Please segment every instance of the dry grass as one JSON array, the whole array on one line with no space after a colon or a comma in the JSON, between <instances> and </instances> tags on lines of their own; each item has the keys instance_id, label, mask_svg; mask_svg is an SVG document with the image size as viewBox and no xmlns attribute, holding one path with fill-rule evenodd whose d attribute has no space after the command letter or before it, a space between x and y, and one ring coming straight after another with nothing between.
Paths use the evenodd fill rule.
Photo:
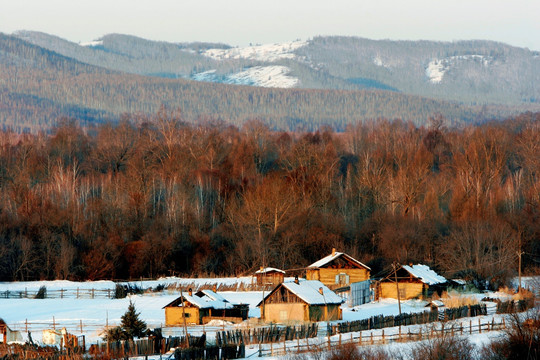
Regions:
<instances>
[{"instance_id":1,"label":"dry grass","mask_svg":"<svg viewBox=\"0 0 540 360\"><path fill-rule=\"evenodd\" d=\"M479 302L475 297L471 296L467 296L454 291L446 292L445 290L438 299L434 297L434 299L442 301L447 308L457 308L459 307L478 304Z\"/></svg>"}]
</instances>

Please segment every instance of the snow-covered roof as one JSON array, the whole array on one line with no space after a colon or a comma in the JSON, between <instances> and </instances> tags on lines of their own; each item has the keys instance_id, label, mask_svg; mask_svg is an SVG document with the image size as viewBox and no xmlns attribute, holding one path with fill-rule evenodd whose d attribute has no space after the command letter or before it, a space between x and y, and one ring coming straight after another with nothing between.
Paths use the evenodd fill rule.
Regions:
<instances>
[{"instance_id":1,"label":"snow-covered roof","mask_svg":"<svg viewBox=\"0 0 540 360\"><path fill-rule=\"evenodd\" d=\"M324 266L328 264L338 258L342 256L346 258L356 264L369 270L371 270L369 267L359 261L348 255L344 253L340 252L333 252L333 253L319 260L308 266L308 268L319 268Z\"/></svg>"},{"instance_id":2,"label":"snow-covered roof","mask_svg":"<svg viewBox=\"0 0 540 360\"><path fill-rule=\"evenodd\" d=\"M257 274L262 274L272 272L277 272L285 274L285 271L275 268L270 267L266 267L266 268L261 269L255 272Z\"/></svg>"},{"instance_id":3,"label":"snow-covered roof","mask_svg":"<svg viewBox=\"0 0 540 360\"><path fill-rule=\"evenodd\" d=\"M426 307L432 307L430 306L438 307L440 308L445 306L443 302L440 300L433 300L427 304Z\"/></svg>"},{"instance_id":4,"label":"snow-covered roof","mask_svg":"<svg viewBox=\"0 0 540 360\"><path fill-rule=\"evenodd\" d=\"M197 307L201 309L213 308L214 309L231 309L235 306L229 302L220 295L210 290L203 290L194 295L189 295L183 294L183 298L188 302ZM171 302L164 307L178 306L182 306L182 296Z\"/></svg>"},{"instance_id":5,"label":"snow-covered roof","mask_svg":"<svg viewBox=\"0 0 540 360\"><path fill-rule=\"evenodd\" d=\"M343 303L344 300L332 291L321 282L317 280L300 280L298 283L294 282L285 282L278 286L282 286L289 290L292 293L310 305L339 304ZM273 294L273 291L265 297L266 299ZM322 294L318 291L321 287L323 291Z\"/></svg>"},{"instance_id":6,"label":"snow-covered roof","mask_svg":"<svg viewBox=\"0 0 540 360\"><path fill-rule=\"evenodd\" d=\"M402 268L409 272L412 275L420 280L424 283L429 285L433 285L448 282L443 276L439 275L434 271L430 269L427 265L419 264L410 266L408 265L403 265Z\"/></svg>"}]
</instances>

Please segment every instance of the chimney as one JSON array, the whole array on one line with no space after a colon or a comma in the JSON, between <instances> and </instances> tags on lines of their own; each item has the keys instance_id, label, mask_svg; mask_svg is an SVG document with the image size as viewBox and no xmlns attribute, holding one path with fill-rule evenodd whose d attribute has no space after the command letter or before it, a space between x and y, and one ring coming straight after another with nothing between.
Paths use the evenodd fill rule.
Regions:
<instances>
[{"instance_id":1,"label":"chimney","mask_svg":"<svg viewBox=\"0 0 540 360\"><path fill-rule=\"evenodd\" d=\"M323 293L323 289L321 286L319 289L319 293L322 295L325 295Z\"/></svg>"},{"instance_id":2,"label":"chimney","mask_svg":"<svg viewBox=\"0 0 540 360\"><path fill-rule=\"evenodd\" d=\"M332 256L334 256L336 252L336 249L334 248L332 248Z\"/></svg>"},{"instance_id":3,"label":"chimney","mask_svg":"<svg viewBox=\"0 0 540 360\"><path fill-rule=\"evenodd\" d=\"M189 296L193 296L193 293L192 288L189 288L188 291Z\"/></svg>"},{"instance_id":4,"label":"chimney","mask_svg":"<svg viewBox=\"0 0 540 360\"><path fill-rule=\"evenodd\" d=\"M295 276L294 283L299 284L299 280L298 276Z\"/></svg>"}]
</instances>

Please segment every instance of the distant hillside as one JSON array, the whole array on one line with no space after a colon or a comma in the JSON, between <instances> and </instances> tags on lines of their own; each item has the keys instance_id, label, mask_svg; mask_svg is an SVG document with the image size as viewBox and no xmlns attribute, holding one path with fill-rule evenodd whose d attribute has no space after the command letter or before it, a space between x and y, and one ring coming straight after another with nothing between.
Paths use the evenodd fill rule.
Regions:
<instances>
[{"instance_id":1,"label":"distant hillside","mask_svg":"<svg viewBox=\"0 0 540 360\"><path fill-rule=\"evenodd\" d=\"M17 36L32 43L85 63L123 72L172 78L187 78L200 81L270 87L357 90L370 89L388 90L450 101L457 101L470 105L501 104L512 106L528 105L540 110L540 53L490 41L463 41L455 42L370 40L356 37L317 37L306 42L296 41L280 44L255 45L243 48L234 48L224 44L190 43L179 44L151 41L131 36L112 34L86 44L77 44L46 34L36 32L20 31Z\"/></svg>"},{"instance_id":2,"label":"distant hillside","mask_svg":"<svg viewBox=\"0 0 540 360\"><path fill-rule=\"evenodd\" d=\"M329 124L339 130L354 122L383 117L392 119L399 118L419 124L425 123L430 116L440 113L453 124L473 121L478 118L478 112L456 104L407 95L391 91L356 91L283 89L227 85L176 79L143 76L123 73L89 65L34 45L13 36L0 35L0 121L2 126L31 131L47 126L62 116L76 117L84 121L95 122L118 119L123 113L135 113L154 114L163 105L173 108L180 108L186 120L219 119L238 125L249 119L260 119L274 128L290 130L299 128L310 130Z\"/></svg>"}]
</instances>

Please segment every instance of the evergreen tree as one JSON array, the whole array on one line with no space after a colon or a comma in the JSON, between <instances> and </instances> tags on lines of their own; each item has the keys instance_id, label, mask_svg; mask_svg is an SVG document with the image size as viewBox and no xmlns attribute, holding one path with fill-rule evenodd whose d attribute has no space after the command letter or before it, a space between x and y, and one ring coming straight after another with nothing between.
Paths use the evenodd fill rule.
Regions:
<instances>
[{"instance_id":1,"label":"evergreen tree","mask_svg":"<svg viewBox=\"0 0 540 360\"><path fill-rule=\"evenodd\" d=\"M126 312L121 318L121 326L124 330L126 334L129 339L133 339L135 337L142 337L147 328L146 324L143 320L139 319L139 313L137 313L134 305L131 301Z\"/></svg>"}]
</instances>

